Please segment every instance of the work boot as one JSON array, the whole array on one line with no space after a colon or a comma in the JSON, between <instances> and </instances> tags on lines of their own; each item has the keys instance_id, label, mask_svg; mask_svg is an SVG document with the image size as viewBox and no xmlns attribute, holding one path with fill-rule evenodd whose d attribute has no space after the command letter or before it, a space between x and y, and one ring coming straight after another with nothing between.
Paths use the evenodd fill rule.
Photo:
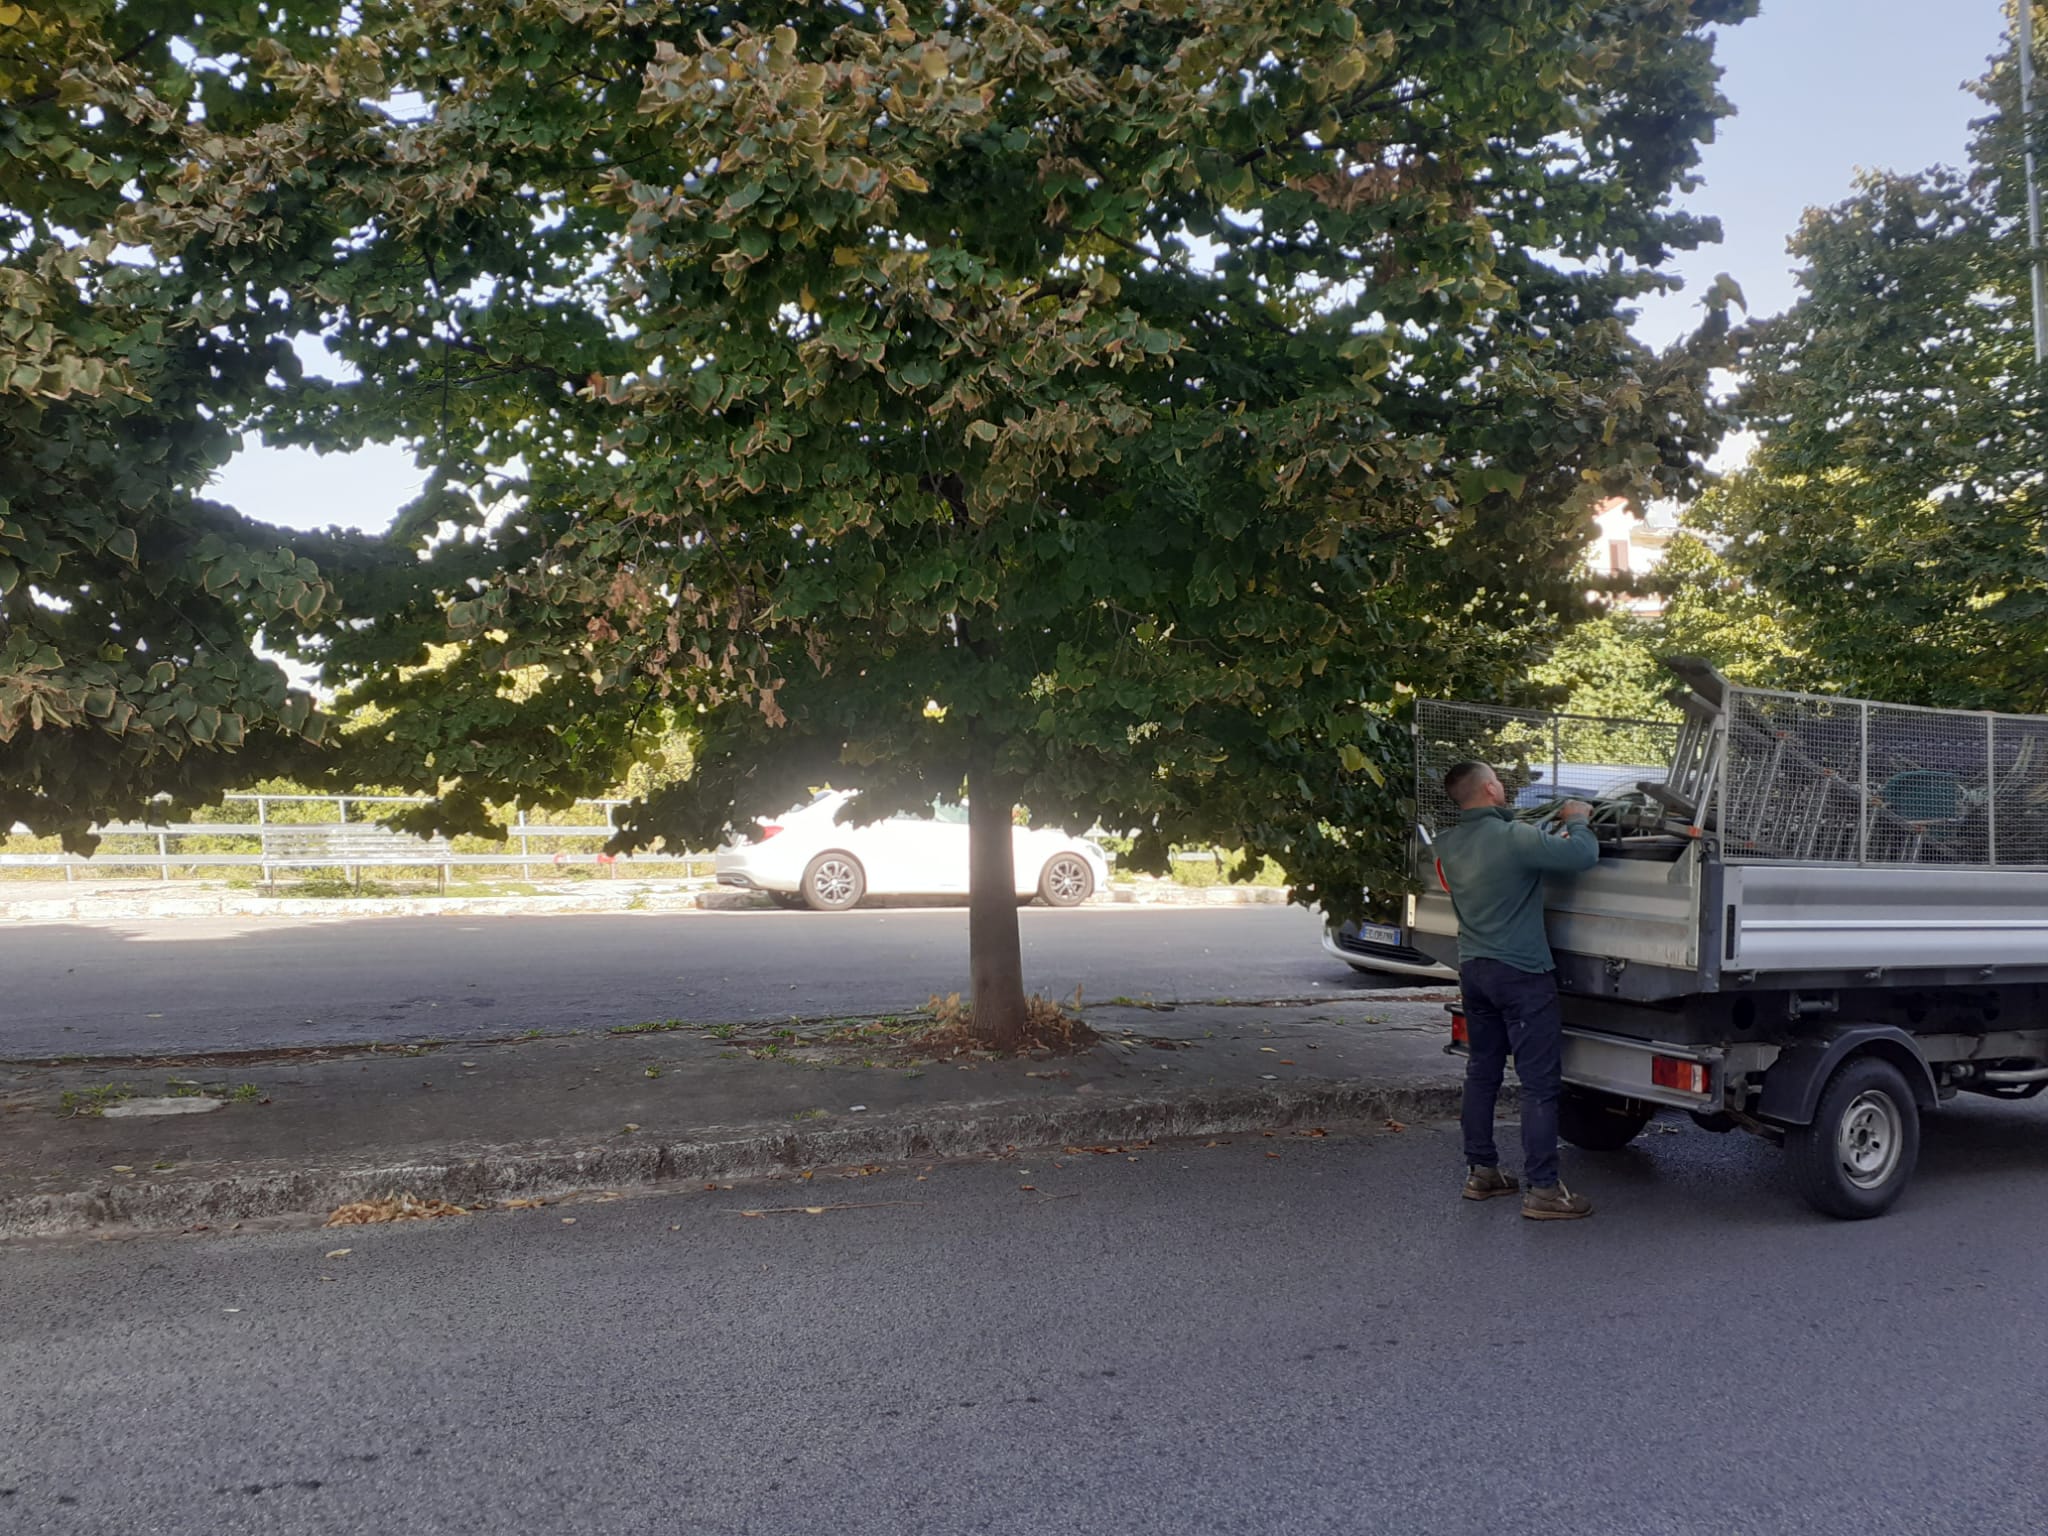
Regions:
<instances>
[{"instance_id":1,"label":"work boot","mask_svg":"<svg viewBox=\"0 0 2048 1536\"><path fill-rule=\"evenodd\" d=\"M1505 1174L1499 1167L1474 1165L1468 1169L1468 1177L1463 1188L1463 1197L1468 1200L1481 1201L1504 1195L1516 1194L1520 1189L1519 1182L1512 1176Z\"/></svg>"},{"instance_id":2,"label":"work boot","mask_svg":"<svg viewBox=\"0 0 2048 1536\"><path fill-rule=\"evenodd\" d=\"M1566 1189L1560 1182L1549 1186L1532 1186L1523 1194L1522 1215L1526 1218L1537 1220L1568 1220L1582 1218L1593 1214L1593 1206L1589 1200Z\"/></svg>"}]
</instances>

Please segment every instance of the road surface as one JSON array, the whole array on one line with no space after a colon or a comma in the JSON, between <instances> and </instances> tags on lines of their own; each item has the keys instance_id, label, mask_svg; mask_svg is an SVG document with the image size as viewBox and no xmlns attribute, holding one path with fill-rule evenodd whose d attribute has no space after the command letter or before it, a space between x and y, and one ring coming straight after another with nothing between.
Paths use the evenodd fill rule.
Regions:
<instances>
[{"instance_id":1,"label":"road surface","mask_svg":"<svg viewBox=\"0 0 2048 1536\"><path fill-rule=\"evenodd\" d=\"M805 912L406 917L303 920L260 918L15 926L0 933L0 1059L510 1036L679 1017L703 1022L902 1011L967 986L966 911L955 907L816 914ZM1020 912L1027 985L1064 996L1081 986L1085 998L1261 999L1355 993L1367 985L1320 950L1318 918L1298 907L1112 908Z\"/></svg>"},{"instance_id":2,"label":"road surface","mask_svg":"<svg viewBox=\"0 0 2048 1536\"><path fill-rule=\"evenodd\" d=\"M1461 1203L1455 1138L1431 1125L1363 1138L1234 1137L1231 1144L998 1162L667 1194L396 1227L27 1245L0 1249L0 1529L40 1533L308 1536L335 1531L633 1536L1010 1536L1362 1536L1927 1536L2035 1536L2048 1527L2048 1339L2034 1322L2048 1312L2048 1112L1976 1101L1931 1123L1920 1176L1891 1217L1840 1225L1805 1212L1761 1143L1681 1128L1604 1159L1567 1155L1566 1174L1600 1202L1591 1222L1529 1224L1509 1202Z\"/></svg>"}]
</instances>

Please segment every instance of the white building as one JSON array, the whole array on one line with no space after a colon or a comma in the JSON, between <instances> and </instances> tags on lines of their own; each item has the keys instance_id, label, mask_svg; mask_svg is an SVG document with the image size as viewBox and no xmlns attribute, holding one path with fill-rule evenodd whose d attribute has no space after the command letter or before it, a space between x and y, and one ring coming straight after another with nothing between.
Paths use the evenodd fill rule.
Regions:
<instances>
[{"instance_id":1,"label":"white building","mask_svg":"<svg viewBox=\"0 0 2048 1536\"><path fill-rule=\"evenodd\" d=\"M1594 507L1598 535L1587 551L1587 570L1596 577L1625 579L1653 571L1662 560L1670 539L1670 530L1654 526L1636 514L1624 498L1612 498ZM1665 603L1663 596L1595 593L1596 600L1607 601L1628 612L1647 618L1662 613Z\"/></svg>"}]
</instances>

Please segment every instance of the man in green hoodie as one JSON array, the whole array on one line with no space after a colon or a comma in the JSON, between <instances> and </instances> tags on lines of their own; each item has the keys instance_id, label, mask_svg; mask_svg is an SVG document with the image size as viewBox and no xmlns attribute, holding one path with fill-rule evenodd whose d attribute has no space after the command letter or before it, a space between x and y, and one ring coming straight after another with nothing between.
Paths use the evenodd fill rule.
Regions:
<instances>
[{"instance_id":1,"label":"man in green hoodie","mask_svg":"<svg viewBox=\"0 0 2048 1536\"><path fill-rule=\"evenodd\" d=\"M1520 1084L1524 1169L1523 1215L1533 1220L1574 1219L1592 1214L1591 1203L1561 1185L1558 1162L1558 1108L1561 1089L1562 1025L1552 957L1544 927L1543 884L1547 875L1579 873L1594 866L1600 856L1586 803L1572 799L1559 806L1555 833L1515 817L1500 779L1488 764L1467 761L1448 770L1442 784L1461 817L1434 842L1437 867L1458 919L1461 989L1470 1045L1461 1108L1469 1200L1517 1193L1519 1183L1500 1169L1493 1121L1507 1058L1512 1051Z\"/></svg>"}]
</instances>

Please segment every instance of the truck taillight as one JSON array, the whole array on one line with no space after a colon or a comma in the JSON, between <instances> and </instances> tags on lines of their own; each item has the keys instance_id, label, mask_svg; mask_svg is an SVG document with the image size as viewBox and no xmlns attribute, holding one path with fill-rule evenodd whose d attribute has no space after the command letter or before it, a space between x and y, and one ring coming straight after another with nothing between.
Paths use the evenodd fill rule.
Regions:
<instances>
[{"instance_id":1,"label":"truck taillight","mask_svg":"<svg viewBox=\"0 0 2048 1536\"><path fill-rule=\"evenodd\" d=\"M1451 1017L1451 1036L1453 1044L1462 1045L1469 1045L1469 1034L1466 1016L1461 1012L1452 1012Z\"/></svg>"},{"instance_id":2,"label":"truck taillight","mask_svg":"<svg viewBox=\"0 0 2048 1536\"><path fill-rule=\"evenodd\" d=\"M1694 1094L1707 1094L1709 1085L1709 1074L1706 1064L1663 1055L1654 1055L1651 1063L1653 1083L1659 1087Z\"/></svg>"}]
</instances>

